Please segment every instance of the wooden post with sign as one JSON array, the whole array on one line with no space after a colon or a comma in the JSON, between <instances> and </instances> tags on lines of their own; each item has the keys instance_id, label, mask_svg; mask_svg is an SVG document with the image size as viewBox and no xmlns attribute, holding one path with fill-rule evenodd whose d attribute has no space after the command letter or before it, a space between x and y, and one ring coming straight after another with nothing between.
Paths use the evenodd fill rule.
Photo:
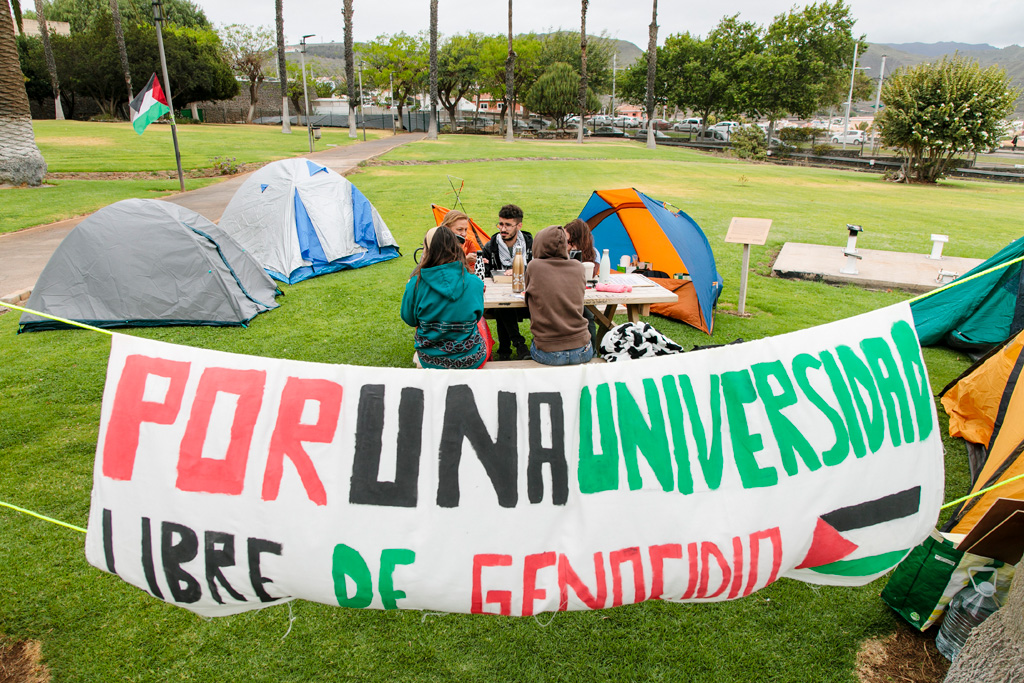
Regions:
<instances>
[{"instance_id":1,"label":"wooden post with sign","mask_svg":"<svg viewBox=\"0 0 1024 683\"><path fill-rule=\"evenodd\" d=\"M772 220L768 219L733 217L730 224L725 240L726 243L735 243L743 245L742 265L738 305L738 313L742 316L745 312L745 305L750 253L750 245L755 244L761 246L766 243Z\"/></svg>"}]
</instances>

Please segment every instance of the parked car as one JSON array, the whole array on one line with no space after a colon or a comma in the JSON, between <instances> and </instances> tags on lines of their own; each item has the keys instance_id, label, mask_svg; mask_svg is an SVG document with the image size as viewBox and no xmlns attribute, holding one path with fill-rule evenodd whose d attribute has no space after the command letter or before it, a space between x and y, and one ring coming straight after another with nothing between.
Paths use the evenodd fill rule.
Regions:
<instances>
[{"instance_id":1,"label":"parked car","mask_svg":"<svg viewBox=\"0 0 1024 683\"><path fill-rule=\"evenodd\" d=\"M619 127L609 126L597 126L593 133L593 136L600 137L626 137L627 135L625 131Z\"/></svg>"},{"instance_id":2,"label":"parked car","mask_svg":"<svg viewBox=\"0 0 1024 683\"><path fill-rule=\"evenodd\" d=\"M615 118L613 125L624 128L637 128L640 126L640 122L638 118L624 116L620 116Z\"/></svg>"},{"instance_id":3,"label":"parked car","mask_svg":"<svg viewBox=\"0 0 1024 683\"><path fill-rule=\"evenodd\" d=\"M573 136L577 136L579 126L574 124L567 124L561 132L567 133ZM585 137L591 136L591 130L584 126L583 131Z\"/></svg>"},{"instance_id":4,"label":"parked car","mask_svg":"<svg viewBox=\"0 0 1024 683\"><path fill-rule=\"evenodd\" d=\"M865 142L865 135L864 131L856 130L848 130L845 135L841 132L832 134L831 141L834 144L856 144L863 145Z\"/></svg>"},{"instance_id":5,"label":"parked car","mask_svg":"<svg viewBox=\"0 0 1024 683\"><path fill-rule=\"evenodd\" d=\"M593 117L590 122L597 126L614 126L614 117L609 115L600 114Z\"/></svg>"},{"instance_id":6,"label":"parked car","mask_svg":"<svg viewBox=\"0 0 1024 683\"><path fill-rule=\"evenodd\" d=\"M673 125L671 129L681 132L696 132L700 130L703 120L699 117L695 117L693 118L688 118Z\"/></svg>"},{"instance_id":7,"label":"parked car","mask_svg":"<svg viewBox=\"0 0 1024 683\"><path fill-rule=\"evenodd\" d=\"M697 134L697 140L701 142L714 143L726 143L730 140L728 134L720 130L709 128Z\"/></svg>"},{"instance_id":8,"label":"parked car","mask_svg":"<svg viewBox=\"0 0 1024 683\"><path fill-rule=\"evenodd\" d=\"M568 117L565 121L566 125L577 124L579 123L580 119L578 115Z\"/></svg>"},{"instance_id":9,"label":"parked car","mask_svg":"<svg viewBox=\"0 0 1024 683\"><path fill-rule=\"evenodd\" d=\"M648 132L647 128L639 128L633 135L634 139L645 141L647 140ZM655 140L660 141L673 139L671 137L660 131L654 129Z\"/></svg>"},{"instance_id":10,"label":"parked car","mask_svg":"<svg viewBox=\"0 0 1024 683\"><path fill-rule=\"evenodd\" d=\"M711 129L720 131L725 135L727 140L729 135L733 130L742 126L739 122L731 121L722 121L711 126Z\"/></svg>"},{"instance_id":11,"label":"parked car","mask_svg":"<svg viewBox=\"0 0 1024 683\"><path fill-rule=\"evenodd\" d=\"M655 130L667 130L671 128L671 124L669 121L662 119L653 119L652 122ZM646 124L642 127L646 128Z\"/></svg>"}]
</instances>

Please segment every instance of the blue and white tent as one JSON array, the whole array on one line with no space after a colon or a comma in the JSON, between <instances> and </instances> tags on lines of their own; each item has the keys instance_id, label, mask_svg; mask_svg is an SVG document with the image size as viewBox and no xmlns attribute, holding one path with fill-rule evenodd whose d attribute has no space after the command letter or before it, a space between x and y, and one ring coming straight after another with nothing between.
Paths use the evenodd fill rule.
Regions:
<instances>
[{"instance_id":1,"label":"blue and white tent","mask_svg":"<svg viewBox=\"0 0 1024 683\"><path fill-rule=\"evenodd\" d=\"M297 158L274 162L253 173L238 190L225 210L219 224L221 228L252 254L273 278L290 284L330 272L369 265L400 256L398 246L390 231L368 199L350 182L335 171L304 158Z\"/></svg>"}]
</instances>

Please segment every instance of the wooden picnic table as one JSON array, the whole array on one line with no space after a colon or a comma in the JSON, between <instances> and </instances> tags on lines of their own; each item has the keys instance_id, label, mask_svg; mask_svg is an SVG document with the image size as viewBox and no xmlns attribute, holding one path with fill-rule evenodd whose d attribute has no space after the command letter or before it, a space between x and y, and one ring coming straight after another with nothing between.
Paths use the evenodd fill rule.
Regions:
<instances>
[{"instance_id":1,"label":"wooden picnic table","mask_svg":"<svg viewBox=\"0 0 1024 683\"><path fill-rule=\"evenodd\" d=\"M610 284L630 284L633 291L620 293L610 292L599 292L592 288L585 290L584 305L596 316L598 341L615 325L614 320L618 307L624 305L627 318L630 322L638 322L641 316L649 315L651 303L668 303L677 301L677 295L669 290L638 274L622 274L612 273ZM491 278L487 278L484 299L485 314L496 309L526 307L524 295L512 293L511 282L495 283Z\"/></svg>"}]
</instances>

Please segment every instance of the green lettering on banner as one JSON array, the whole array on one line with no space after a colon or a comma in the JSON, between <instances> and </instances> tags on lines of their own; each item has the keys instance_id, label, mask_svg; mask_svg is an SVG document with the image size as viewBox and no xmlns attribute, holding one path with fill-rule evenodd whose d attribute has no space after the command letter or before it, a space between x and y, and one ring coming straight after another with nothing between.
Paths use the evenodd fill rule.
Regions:
<instances>
[{"instance_id":1,"label":"green lettering on banner","mask_svg":"<svg viewBox=\"0 0 1024 683\"><path fill-rule=\"evenodd\" d=\"M822 363L816 358L808 354L799 354L793 359L792 370L798 386L816 408L824 414L832 426L836 439L835 445L822 453L822 461L827 466L834 466L844 461L850 452L850 435L839 413L814 390L807 377L807 369L818 369L822 367Z\"/></svg>"},{"instance_id":2,"label":"green lettering on banner","mask_svg":"<svg viewBox=\"0 0 1024 683\"><path fill-rule=\"evenodd\" d=\"M932 410L934 405L927 379L924 362L916 333L910 324L905 321L897 321L892 328L892 337L901 360L913 403L918 426L919 440L925 440L930 434L934 425Z\"/></svg>"},{"instance_id":3,"label":"green lettering on banner","mask_svg":"<svg viewBox=\"0 0 1024 683\"><path fill-rule=\"evenodd\" d=\"M884 440L885 434L884 417L877 388L869 368L856 354L850 347L844 345L837 347L837 354L840 362L850 383L850 387L864 428L868 446L872 453L877 452ZM865 403L862 392L857 389L858 384L868 395L871 404L870 411Z\"/></svg>"},{"instance_id":4,"label":"green lettering on banner","mask_svg":"<svg viewBox=\"0 0 1024 683\"><path fill-rule=\"evenodd\" d=\"M879 390L888 420L890 438L894 447L901 445L900 432L900 421L902 420L903 441L910 443L914 441L914 433L906 387L900 374L888 343L883 338L875 337L862 340L860 345ZM898 416L896 402L900 408Z\"/></svg>"},{"instance_id":5,"label":"green lettering on banner","mask_svg":"<svg viewBox=\"0 0 1024 683\"><path fill-rule=\"evenodd\" d=\"M688 448L685 433L685 419L675 378L670 375L662 377L662 385L666 401L666 409L668 414L673 444L673 451L677 468L677 490L684 494L693 494L693 479L688 456ZM701 438L703 442L703 432Z\"/></svg>"},{"instance_id":6,"label":"green lettering on banner","mask_svg":"<svg viewBox=\"0 0 1024 683\"><path fill-rule=\"evenodd\" d=\"M344 544L337 544L334 549L332 561L332 572L335 594L340 606L356 608L367 608L372 602L372 579L370 570L358 551ZM356 588L355 595L348 596L346 576L352 579Z\"/></svg>"},{"instance_id":7,"label":"green lettering on banner","mask_svg":"<svg viewBox=\"0 0 1024 683\"><path fill-rule=\"evenodd\" d=\"M642 452L661 485L663 491L671 491L673 487L673 475L668 445L665 421L657 387L653 379L643 379L644 392L650 421L649 426L625 383L617 382L615 386L618 417L619 435L626 467L629 490L637 490L644 486L638 465L637 451Z\"/></svg>"},{"instance_id":8,"label":"green lettering on banner","mask_svg":"<svg viewBox=\"0 0 1024 683\"><path fill-rule=\"evenodd\" d=\"M409 549L385 549L381 551L379 585L379 593L385 610L393 610L398 608L396 600L407 597L405 592L394 589L393 573L397 565L412 565L415 560L415 552Z\"/></svg>"},{"instance_id":9,"label":"green lettering on banner","mask_svg":"<svg viewBox=\"0 0 1024 683\"><path fill-rule=\"evenodd\" d=\"M685 404L690 417L690 422L697 447L697 456L705 482L710 490L716 490L721 484L724 465L722 438L721 394L721 381L719 375L710 375L710 404L712 423L709 448L708 440L699 413L691 380L687 375L679 375L678 380Z\"/></svg>"},{"instance_id":10,"label":"green lettering on banner","mask_svg":"<svg viewBox=\"0 0 1024 683\"><path fill-rule=\"evenodd\" d=\"M811 445L792 422L781 413L783 409L794 405L799 401L791 379L788 375L782 362L778 361L754 364L751 368L758 396L760 397L777 443L783 466L787 474L792 476L797 474L798 466L795 454L799 455L808 469L814 471L820 469L821 464L816 453ZM773 376L778 383L781 391L776 395L769 380Z\"/></svg>"},{"instance_id":11,"label":"green lettering on banner","mask_svg":"<svg viewBox=\"0 0 1024 683\"><path fill-rule=\"evenodd\" d=\"M609 385L605 383L597 386L596 395L601 452L595 454L593 440L593 421L591 392L589 387L583 387L580 397L580 436L578 480L581 493L592 493L617 489L619 482L619 462L618 441L614 425Z\"/></svg>"},{"instance_id":12,"label":"green lettering on banner","mask_svg":"<svg viewBox=\"0 0 1024 683\"><path fill-rule=\"evenodd\" d=\"M734 457L744 489L772 486L778 483L778 472L772 467L760 467L753 453L763 450L763 440L759 434L750 434L743 405L757 401L757 394L748 371L724 372L721 377L723 395L725 400Z\"/></svg>"},{"instance_id":13,"label":"green lettering on banner","mask_svg":"<svg viewBox=\"0 0 1024 683\"><path fill-rule=\"evenodd\" d=\"M837 362L830 352L824 350L819 356L841 408L855 457L861 458L866 454L866 447L863 434L855 409L849 386L843 377Z\"/></svg>"}]
</instances>

